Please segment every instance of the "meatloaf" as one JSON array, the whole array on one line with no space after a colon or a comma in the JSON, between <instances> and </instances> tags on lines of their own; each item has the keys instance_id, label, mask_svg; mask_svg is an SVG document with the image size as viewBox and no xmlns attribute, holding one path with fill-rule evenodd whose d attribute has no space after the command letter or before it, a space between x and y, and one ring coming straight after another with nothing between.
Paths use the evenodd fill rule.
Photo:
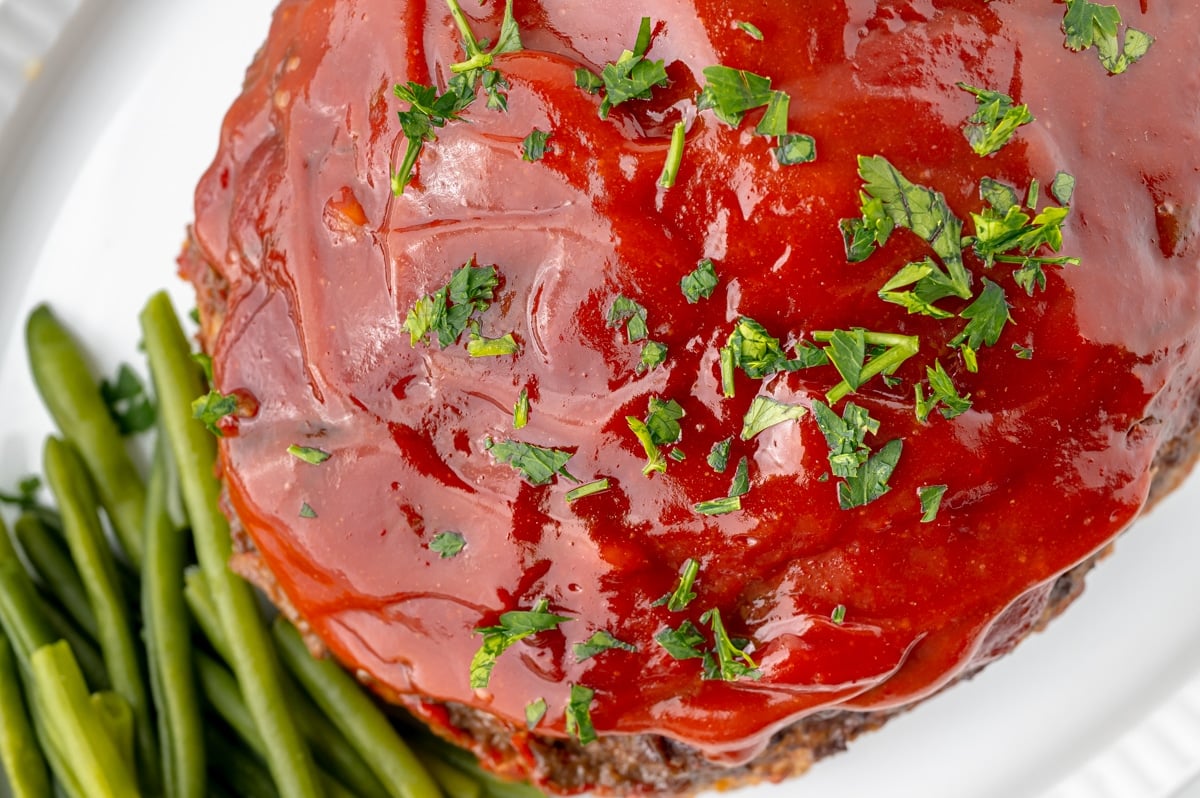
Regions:
<instances>
[{"instance_id":1,"label":"meatloaf","mask_svg":"<svg viewBox=\"0 0 1200 798\"><path fill-rule=\"evenodd\" d=\"M1180 482L1196 458L1200 319L1200 12L1188 3L876 0L765 4L756 0L425 2L414 0L284 0L223 127L218 154L197 188L195 225L180 267L195 285L216 391L238 397L238 411L221 419L220 467L241 547L234 566L263 587L321 649L496 771L560 792L679 794L790 775L1006 652L1078 595L1084 574L1150 501Z\"/></svg>"}]
</instances>

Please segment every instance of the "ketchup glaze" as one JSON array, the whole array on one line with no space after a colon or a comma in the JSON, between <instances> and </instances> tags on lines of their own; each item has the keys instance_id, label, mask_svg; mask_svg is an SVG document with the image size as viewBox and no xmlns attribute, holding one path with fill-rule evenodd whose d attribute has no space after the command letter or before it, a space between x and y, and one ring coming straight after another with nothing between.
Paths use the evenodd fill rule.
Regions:
<instances>
[{"instance_id":1,"label":"ketchup glaze","mask_svg":"<svg viewBox=\"0 0 1200 798\"><path fill-rule=\"evenodd\" d=\"M444 3L395 0L285 0L223 128L218 156L197 190L194 246L223 284L222 308L204 307L217 389L253 398L258 407L221 441L221 465L233 507L290 601L339 660L397 701L455 701L498 716L522 734L527 703L542 698L549 708L536 733L562 737L572 684L595 690L590 716L599 734L661 733L731 764L749 760L779 728L819 709L877 709L917 701L1013 643L1037 620L1054 577L1107 545L1141 510L1159 447L1181 433L1197 401L1200 259L1200 10L1185 2L1119 3L1126 22L1157 38L1145 59L1110 77L1092 52L1064 48L1061 4L1028 0L824 0L802 3L699 0L515 1L525 50L495 60L509 87L505 114L477 101L423 148L411 186L394 198L388 178L405 150L392 85L411 81L443 87L464 50ZM837 222L860 215L858 155L883 155L911 180L941 192L969 235L983 176L1025 188L1065 170L1078 180L1061 250L1081 264L1047 271L1048 287L1028 297L1005 267L967 256L967 268L1005 288L1013 319L971 374L948 342L964 323L910 315L876 297L884 282L929 246L903 229L864 263L848 264ZM921 350L886 383L876 377L848 398L881 422L872 449L899 438L904 446L887 494L861 508L840 510L826 443L811 414L740 441L742 419L756 395L809 407L840 379L830 365L754 381L738 370L734 398L723 397L717 353L740 316L752 317L787 345L820 330L862 328L920 336ZM411 307L470 259L499 269L497 299L478 317L484 336L515 335L517 356L471 358L463 346L413 345L402 326ZM782 167L749 121L735 129L694 108L704 68L718 63L766 76L792 97L788 129L815 137L815 162ZM671 85L598 117L599 99L575 87L575 69L598 70L632 46L643 15L654 21L649 59L664 59ZM674 660L653 638L688 618L712 641L700 614L713 607L748 648L761 679L702 680L700 660ZM976 103L956 82L1007 92L1037 118L994 157L976 156L961 132ZM474 630L543 600L568 622L518 642L500 656L486 690L470 689L469 666L483 639ZM572 452L567 469L582 482L608 477L610 490L567 503L568 479L534 487L486 448L506 439ZM683 459L652 475L625 417L644 418L651 396L680 403ZM913 387L937 358L974 404L962 417L915 419ZM638 347L606 319L618 294L645 305L650 336L669 348L664 365L638 373ZM724 496L739 458L748 457L751 488L734 514L703 516L692 505ZM712 298L689 304L678 282L708 257L721 278ZM679 613L654 603L674 588L687 558L700 562L695 600ZM675 186L657 186L676 120L688 122L687 144ZM496 38L503 3L463 4L478 38ZM631 645L579 661L572 648L602 629ZM918 488L948 486L936 520L922 524ZM534 128L552 133L542 160L523 161L520 142ZM705 460L714 442L733 436L728 470L717 474ZM467 541L459 555L442 559L428 544L449 530ZM528 426L514 430L513 406L524 387L531 406ZM319 466L287 454L292 443L331 453ZM736 21L754 23L763 42L738 29Z\"/></svg>"}]
</instances>

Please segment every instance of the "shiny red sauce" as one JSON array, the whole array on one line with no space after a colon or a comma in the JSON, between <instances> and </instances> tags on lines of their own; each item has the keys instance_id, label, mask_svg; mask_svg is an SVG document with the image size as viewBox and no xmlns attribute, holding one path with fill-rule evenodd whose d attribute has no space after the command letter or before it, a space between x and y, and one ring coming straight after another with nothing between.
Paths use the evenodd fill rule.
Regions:
<instances>
[{"instance_id":1,"label":"shiny red sauce","mask_svg":"<svg viewBox=\"0 0 1200 798\"><path fill-rule=\"evenodd\" d=\"M1121 76L1108 77L1094 54L1064 49L1060 3L920 0L515 2L526 49L496 61L509 84L507 114L475 104L424 148L412 186L394 199L388 177L404 149L392 84L444 82L463 50L444 3L388 0L285 1L224 127L218 157L198 190L195 238L201 253L229 283L228 309L212 347L218 388L253 396L259 407L220 446L232 503L290 600L342 663L370 677L386 694L467 703L524 728L526 704L541 697L550 708L537 731L561 736L571 684L594 689L591 717L599 733L661 732L729 763L751 758L778 728L820 708L883 708L921 698L1009 644L1036 619L1053 578L1110 542L1143 507L1157 447L1177 433L1195 397L1200 323L1200 10L1186 2L1121 3L1125 21L1158 38L1147 57ZM857 155L883 155L912 180L941 191L969 234L982 176L1024 188L1066 170L1079 181L1062 250L1081 265L1049 270L1047 289L1029 298L1002 264L986 273L1007 290L1013 322L970 374L948 342L963 324L911 315L875 295L885 280L929 246L904 230L865 263L847 264L837 222L860 214ZM739 441L743 417L756 395L809 406L839 380L829 366L754 381L738 371L734 399L722 395L717 352L742 314L787 342L851 326L921 336L921 351L899 369L895 388L875 378L851 398L882 423L872 447L900 437L905 448L885 496L859 509L839 510L826 444L811 415ZM471 359L463 347L413 346L402 326L409 309L473 256L502 275L496 301L479 317L484 335L515 334L518 356ZM780 168L752 123L733 129L692 105L705 68L718 63L762 74L791 95L790 129L816 138L816 162ZM662 629L699 616L715 606L733 636L750 640L761 680L702 681L699 660L675 660L653 640ZM650 58L665 60L671 86L598 118L599 99L574 87L575 68L597 69L631 47L642 15L655 20ZM1008 92L1037 117L993 158L974 155L961 131L976 102L956 81ZM517 643L500 657L487 690L471 690L467 672L483 627L543 599L570 622ZM568 480L534 487L484 449L488 440L516 440L573 452L568 469L583 482L608 477L611 490L567 504ZM644 417L653 395L682 404L682 461L651 477L626 416ZM974 406L958 419L915 420L912 389L938 357ZM664 366L638 374L638 347L605 320L618 293L646 306L650 336L670 349ZM703 517L692 505L725 495L738 458L749 457L751 486L739 513ZM689 557L701 562L695 601L680 613L657 605ZM688 304L678 283L703 257L713 259L721 281L711 299ZM672 125L683 113L690 127L675 187L658 188ZM572 647L601 629L637 646L577 661ZM463 4L479 38L495 38L503 3ZM918 487L948 485L937 520L922 524ZM542 161L522 161L520 142L534 127L553 133ZM441 531L461 532L466 549L444 560L428 546ZM729 470L719 475L705 461L714 442L734 435ZM291 443L323 448L333 457L316 467L287 454ZM514 431L512 407L525 387L531 402L529 426ZM754 23L763 43L735 28L735 19Z\"/></svg>"}]
</instances>

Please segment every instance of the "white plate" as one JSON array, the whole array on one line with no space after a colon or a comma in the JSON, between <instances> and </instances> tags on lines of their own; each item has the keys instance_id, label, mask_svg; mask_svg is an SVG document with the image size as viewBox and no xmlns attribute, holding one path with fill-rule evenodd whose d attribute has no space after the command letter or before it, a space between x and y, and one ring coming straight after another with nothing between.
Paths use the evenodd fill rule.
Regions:
<instances>
[{"instance_id":1,"label":"white plate","mask_svg":"<svg viewBox=\"0 0 1200 798\"><path fill-rule=\"evenodd\" d=\"M0 0L0 99L0 116L15 101L14 113L0 130L0 447L0 486L11 487L20 476L37 470L41 442L51 423L32 392L20 334L25 313L38 301L48 300L96 354L98 371L111 374L122 359L138 363L136 313L150 292L168 285L183 310L193 305L188 291L174 279L174 261L191 215L191 189L214 153L222 113L238 92L243 71L267 29L272 0L87 0L70 16L75 0ZM1045 635L1038 636L976 678L855 743L851 753L822 763L802 781L744 791L744 798L887 796L891 798L1025 798L1154 798L1166 796L1200 770L1200 552L1200 479L1194 478L1119 544L1116 556L1095 571L1084 597ZM69 23L31 81L25 70L40 41L53 39L54 8Z\"/></svg>"}]
</instances>

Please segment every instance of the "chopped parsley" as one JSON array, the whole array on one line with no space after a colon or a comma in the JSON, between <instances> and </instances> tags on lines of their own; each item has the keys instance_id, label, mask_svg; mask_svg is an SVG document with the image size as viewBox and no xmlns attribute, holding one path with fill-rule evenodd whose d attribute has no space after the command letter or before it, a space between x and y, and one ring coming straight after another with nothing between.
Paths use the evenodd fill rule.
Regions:
<instances>
[{"instance_id":1,"label":"chopped parsley","mask_svg":"<svg viewBox=\"0 0 1200 798\"><path fill-rule=\"evenodd\" d=\"M411 181L414 168L426 142L436 140L435 130L459 118L459 114L475 99L473 90L466 97L453 87L439 94L436 87L410 81L404 85L396 84L393 89L395 96L410 106L407 110L397 111L402 131L407 141L406 150L399 166L391 172L391 186L394 196L400 196Z\"/></svg>"},{"instance_id":2,"label":"chopped parsley","mask_svg":"<svg viewBox=\"0 0 1200 798\"><path fill-rule=\"evenodd\" d=\"M330 459L331 454L318 448L302 446L294 444L288 447L286 451L294 457L309 464L316 465L321 464Z\"/></svg>"},{"instance_id":3,"label":"chopped parsley","mask_svg":"<svg viewBox=\"0 0 1200 798\"><path fill-rule=\"evenodd\" d=\"M582 662L607 650L618 649L629 652L637 652L637 646L624 642L618 639L607 630L601 630L596 632L584 642L574 644L573 650L576 660Z\"/></svg>"},{"instance_id":4,"label":"chopped parsley","mask_svg":"<svg viewBox=\"0 0 1200 798\"><path fill-rule=\"evenodd\" d=\"M143 432L154 426L156 418L156 409L140 377L129 365L121 363L113 381L101 380L100 393L112 418L121 434L126 436Z\"/></svg>"},{"instance_id":5,"label":"chopped parsley","mask_svg":"<svg viewBox=\"0 0 1200 798\"><path fill-rule=\"evenodd\" d=\"M303 502L299 511L299 517L307 519L312 519L317 518L317 514L313 508L306 502Z\"/></svg>"},{"instance_id":6,"label":"chopped parsley","mask_svg":"<svg viewBox=\"0 0 1200 798\"><path fill-rule=\"evenodd\" d=\"M467 19L456 0L445 0L463 40L463 47L468 59L451 65L449 70L456 75L451 84L460 95L474 99L474 87L478 81L488 96L487 107L492 110L507 111L507 98L501 90L509 86L501 74L491 66L496 56L505 53L516 52L523 49L519 28L514 17L512 0L506 0L501 26L495 45L488 51L484 51L483 44L476 39Z\"/></svg>"},{"instance_id":7,"label":"chopped parsley","mask_svg":"<svg viewBox=\"0 0 1200 798\"><path fill-rule=\"evenodd\" d=\"M718 278L713 261L707 258L700 261L695 269L681 279L680 284L681 291L690 304L696 303L701 299L707 299L711 297L718 283Z\"/></svg>"},{"instance_id":8,"label":"chopped parsley","mask_svg":"<svg viewBox=\"0 0 1200 798\"><path fill-rule=\"evenodd\" d=\"M969 321L963 330L949 342L950 346L959 346L962 351L969 370L973 372L977 370L976 354L982 346L992 346L996 344L1004 327L1011 319L1005 292L1001 286L984 277L982 291L977 299L960 313L961 317Z\"/></svg>"},{"instance_id":9,"label":"chopped parsley","mask_svg":"<svg viewBox=\"0 0 1200 798\"><path fill-rule=\"evenodd\" d=\"M1014 343L1012 346L1013 351L1015 352L1018 359L1029 360L1033 358L1034 351L1032 347L1024 346L1018 343Z\"/></svg>"},{"instance_id":10,"label":"chopped parsley","mask_svg":"<svg viewBox=\"0 0 1200 798\"><path fill-rule=\"evenodd\" d=\"M472 659L470 667L470 686L473 690L486 688L498 657L515 643L534 634L554 629L571 618L553 614L548 611L548 601L542 598L531 611L509 611L501 615L497 626L475 628L475 633L483 635L483 643Z\"/></svg>"},{"instance_id":11,"label":"chopped parsley","mask_svg":"<svg viewBox=\"0 0 1200 798\"><path fill-rule=\"evenodd\" d=\"M429 544L429 550L440 555L440 559L450 559L459 554L466 546L466 539L461 533L454 531L446 531L436 535Z\"/></svg>"},{"instance_id":12,"label":"chopped parsley","mask_svg":"<svg viewBox=\"0 0 1200 798\"><path fill-rule=\"evenodd\" d=\"M1073 197L1076 184L1076 180L1074 176L1068 173L1061 171L1055 174L1051 184L1051 193L1060 205L1069 205Z\"/></svg>"},{"instance_id":13,"label":"chopped parsley","mask_svg":"<svg viewBox=\"0 0 1200 798\"><path fill-rule=\"evenodd\" d=\"M942 500L948 488L948 485L931 485L918 488L918 495L923 514L921 519L921 523L929 523L935 520L938 514Z\"/></svg>"},{"instance_id":14,"label":"chopped parsley","mask_svg":"<svg viewBox=\"0 0 1200 798\"><path fill-rule=\"evenodd\" d=\"M764 41L764 36L760 29L749 21L735 20L734 25L739 29L757 41Z\"/></svg>"},{"instance_id":15,"label":"chopped parsley","mask_svg":"<svg viewBox=\"0 0 1200 798\"><path fill-rule=\"evenodd\" d=\"M811 135L794 133L787 133L777 137L777 145L773 152L777 161L780 165L785 166L809 163L815 160L817 156L815 139Z\"/></svg>"},{"instance_id":16,"label":"chopped parsley","mask_svg":"<svg viewBox=\"0 0 1200 798\"><path fill-rule=\"evenodd\" d=\"M522 387L514 406L513 415L513 425L514 429L523 429L528 423L530 405L527 388Z\"/></svg>"},{"instance_id":17,"label":"chopped parsley","mask_svg":"<svg viewBox=\"0 0 1200 798\"><path fill-rule=\"evenodd\" d=\"M473 330L469 334L466 347L468 354L473 357L509 356L518 354L521 349L511 333L498 338L491 338L483 337Z\"/></svg>"},{"instance_id":18,"label":"chopped parsley","mask_svg":"<svg viewBox=\"0 0 1200 798\"><path fill-rule=\"evenodd\" d=\"M732 442L732 438L726 438L713 444L707 459L709 466L718 473L722 473L726 470Z\"/></svg>"},{"instance_id":19,"label":"chopped parsley","mask_svg":"<svg viewBox=\"0 0 1200 798\"><path fill-rule=\"evenodd\" d=\"M915 385L915 402L917 419L922 423L926 422L933 410L939 408L944 418L951 419L967 411L971 406L970 396L960 394L952 379L944 369L939 360L935 360L935 365L927 368L927 376L930 388L930 396L926 398L923 384Z\"/></svg>"},{"instance_id":20,"label":"chopped parsley","mask_svg":"<svg viewBox=\"0 0 1200 798\"><path fill-rule=\"evenodd\" d=\"M714 65L703 70L706 83L701 92L697 105L700 111L711 109L719 120L732 127L739 127L746 112L768 105L772 101L771 79L750 72L721 65Z\"/></svg>"},{"instance_id":21,"label":"chopped parsley","mask_svg":"<svg viewBox=\"0 0 1200 798\"><path fill-rule=\"evenodd\" d=\"M830 615L830 620L837 625L841 625L844 623L846 612L846 608L844 604L836 605Z\"/></svg>"},{"instance_id":22,"label":"chopped parsley","mask_svg":"<svg viewBox=\"0 0 1200 798\"><path fill-rule=\"evenodd\" d=\"M703 678L707 680L735 681L742 678L757 680L763 675L755 662L746 650L748 643L744 641L734 641L728 635L722 622L719 609L713 608L704 613L700 618L700 623L709 623L715 642L713 650L704 654L703 660Z\"/></svg>"},{"instance_id":23,"label":"chopped parsley","mask_svg":"<svg viewBox=\"0 0 1200 798\"><path fill-rule=\"evenodd\" d=\"M1119 31L1122 21L1120 11L1116 6L1099 4L1083 0L1066 0L1066 9L1062 25L1066 38L1065 44L1070 49L1077 52L1086 50L1095 45L1101 63L1110 74L1119 74L1146 55L1154 40L1149 34L1131 27L1126 28L1124 42L1120 42Z\"/></svg>"},{"instance_id":24,"label":"chopped parsley","mask_svg":"<svg viewBox=\"0 0 1200 798\"><path fill-rule=\"evenodd\" d=\"M731 496L717 499L703 501L693 505L694 511L703 515L712 516L728 514L742 510L741 496Z\"/></svg>"},{"instance_id":25,"label":"chopped parsley","mask_svg":"<svg viewBox=\"0 0 1200 798\"><path fill-rule=\"evenodd\" d=\"M683 157L686 141L686 125L681 120L674 125L665 164L657 185L666 188L670 188L674 186Z\"/></svg>"},{"instance_id":26,"label":"chopped parsley","mask_svg":"<svg viewBox=\"0 0 1200 798\"><path fill-rule=\"evenodd\" d=\"M653 639L675 660L702 659L705 655L701 647L707 641L691 621L685 619L676 630L668 627L657 633Z\"/></svg>"},{"instance_id":27,"label":"chopped parsley","mask_svg":"<svg viewBox=\"0 0 1200 798\"><path fill-rule=\"evenodd\" d=\"M767 428L783 423L789 420L796 420L804 416L807 411L803 406L784 403L766 396L756 396L744 418L743 425L740 436L742 440L749 440Z\"/></svg>"},{"instance_id":28,"label":"chopped parsley","mask_svg":"<svg viewBox=\"0 0 1200 798\"><path fill-rule=\"evenodd\" d=\"M975 87L959 81L958 87L974 95L977 101L977 110L968 120L963 133L977 155L986 156L997 152L1011 140L1019 127L1035 120L1026 105L1015 105L1012 98L1003 93Z\"/></svg>"},{"instance_id":29,"label":"chopped parsley","mask_svg":"<svg viewBox=\"0 0 1200 798\"><path fill-rule=\"evenodd\" d=\"M576 483L580 481L567 471L566 466L573 453L534 445L517 441L494 441L490 438L485 442L485 447L497 461L508 465L520 473L529 484L536 486L546 485L557 475Z\"/></svg>"},{"instance_id":30,"label":"chopped parsley","mask_svg":"<svg viewBox=\"0 0 1200 798\"><path fill-rule=\"evenodd\" d=\"M638 365L636 370L639 374L645 371L654 369L663 363L666 359L668 351L666 345L660 342L652 340L648 340L643 345L640 352Z\"/></svg>"},{"instance_id":31,"label":"chopped parsley","mask_svg":"<svg viewBox=\"0 0 1200 798\"><path fill-rule=\"evenodd\" d=\"M749 461L748 457L744 456L739 460L728 494L729 497L739 497L748 493L750 489L749 474Z\"/></svg>"},{"instance_id":32,"label":"chopped parsley","mask_svg":"<svg viewBox=\"0 0 1200 798\"><path fill-rule=\"evenodd\" d=\"M571 502L575 501L579 499L605 492L610 489L610 484L609 479L605 478L584 484L567 492L565 496L566 501Z\"/></svg>"},{"instance_id":33,"label":"chopped parsley","mask_svg":"<svg viewBox=\"0 0 1200 798\"><path fill-rule=\"evenodd\" d=\"M842 381L827 392L826 399L830 404L835 404L847 395L856 392L858 388L877 375L890 375L904 362L917 353L920 341L918 337L868 331L858 328L850 330L819 331L813 333L814 340L826 343L823 351L842 377Z\"/></svg>"},{"instance_id":34,"label":"chopped parsley","mask_svg":"<svg viewBox=\"0 0 1200 798\"><path fill-rule=\"evenodd\" d=\"M648 476L654 472L665 472L667 463L659 447L673 444L679 440L681 433L679 421L685 414L683 408L673 400L664 401L657 397L650 397L648 414L644 421L632 416L626 417L627 424L644 448L649 462L643 468L643 474Z\"/></svg>"},{"instance_id":35,"label":"chopped parsley","mask_svg":"<svg viewBox=\"0 0 1200 798\"><path fill-rule=\"evenodd\" d=\"M830 448L829 461L833 475L842 479L838 486L839 504L843 510L863 506L881 497L890 490L888 481L898 462L902 451L902 442L898 439L887 442L878 452L873 452L865 442L866 435L875 435L879 430L879 422L871 417L866 409L849 402L844 406L842 418L819 400L814 400L812 407L814 417Z\"/></svg>"},{"instance_id":36,"label":"chopped parsley","mask_svg":"<svg viewBox=\"0 0 1200 798\"><path fill-rule=\"evenodd\" d=\"M593 95L603 90L604 96L599 109L600 119L607 119L612 108L630 100L647 100L651 98L653 88L667 85L668 80L663 60L645 59L651 40L651 18L642 17L634 49L623 51L616 61L605 65L598 76L587 69L577 69L575 73L576 85Z\"/></svg>"},{"instance_id":37,"label":"chopped parsley","mask_svg":"<svg viewBox=\"0 0 1200 798\"><path fill-rule=\"evenodd\" d=\"M677 448L672 448L668 454L669 457L677 462L683 462L686 458L686 453L676 447Z\"/></svg>"},{"instance_id":38,"label":"chopped parsley","mask_svg":"<svg viewBox=\"0 0 1200 798\"><path fill-rule=\"evenodd\" d=\"M522 159L528 162L535 162L541 160L546 152L547 142L552 133L550 132L544 132L536 128L528 134L522 142Z\"/></svg>"},{"instance_id":39,"label":"chopped parsley","mask_svg":"<svg viewBox=\"0 0 1200 798\"><path fill-rule=\"evenodd\" d=\"M887 299L911 307L926 307L943 298L951 296L967 299L971 297L971 276L963 264L961 239L962 223L950 210L943 194L910 181L882 156L859 156L859 175L865 183L861 194L863 218L843 220L840 225L849 262L859 262L870 256L877 247L886 243L895 226L909 230L928 243L941 261L941 266L930 261L931 268L920 277L901 283L889 282L888 291L911 284L914 297L906 303L897 295Z\"/></svg>"},{"instance_id":40,"label":"chopped parsley","mask_svg":"<svg viewBox=\"0 0 1200 798\"><path fill-rule=\"evenodd\" d=\"M727 344L733 367L741 368L747 376L753 379L761 379L781 371L793 371L813 365L803 360L795 360L788 358L781 345L779 339L770 335L763 325L748 317L743 316L736 322Z\"/></svg>"},{"instance_id":41,"label":"chopped parsley","mask_svg":"<svg viewBox=\"0 0 1200 798\"><path fill-rule=\"evenodd\" d=\"M420 342L429 343L431 336L435 336L439 346L443 349L457 342L472 321L473 315L487 310L493 300L499 277L495 265L476 266L473 259L454 271L448 283L433 293L420 298L409 312L402 328L410 333L410 342L414 347ZM482 344L476 343L477 351Z\"/></svg>"},{"instance_id":42,"label":"chopped parsley","mask_svg":"<svg viewBox=\"0 0 1200 798\"><path fill-rule=\"evenodd\" d=\"M590 712L592 703L594 699L594 690L578 684L572 684L569 701L565 711L565 726L567 734L576 738L579 743L585 745L597 739Z\"/></svg>"},{"instance_id":43,"label":"chopped parsley","mask_svg":"<svg viewBox=\"0 0 1200 798\"><path fill-rule=\"evenodd\" d=\"M647 310L643 305L623 295L618 295L610 308L607 319L609 327L617 327L624 323L628 341L634 343L646 339L649 334L647 323Z\"/></svg>"},{"instance_id":44,"label":"chopped parsley","mask_svg":"<svg viewBox=\"0 0 1200 798\"><path fill-rule=\"evenodd\" d=\"M547 711L547 704L544 698L537 698L527 704L525 708L526 726L528 730L532 731L541 721L544 717Z\"/></svg>"},{"instance_id":45,"label":"chopped parsley","mask_svg":"<svg viewBox=\"0 0 1200 798\"><path fill-rule=\"evenodd\" d=\"M693 590L694 584L699 571L699 561L689 557L683 564L678 584L675 590L654 602L652 606L659 606L666 605L671 612L678 612L683 610L696 598L696 594Z\"/></svg>"},{"instance_id":46,"label":"chopped parsley","mask_svg":"<svg viewBox=\"0 0 1200 798\"><path fill-rule=\"evenodd\" d=\"M223 437L223 433L219 425L220 421L236 412L238 407L237 397L233 394L222 394L212 389L208 394L197 398L192 403L193 418L200 421L214 436Z\"/></svg>"}]
</instances>

